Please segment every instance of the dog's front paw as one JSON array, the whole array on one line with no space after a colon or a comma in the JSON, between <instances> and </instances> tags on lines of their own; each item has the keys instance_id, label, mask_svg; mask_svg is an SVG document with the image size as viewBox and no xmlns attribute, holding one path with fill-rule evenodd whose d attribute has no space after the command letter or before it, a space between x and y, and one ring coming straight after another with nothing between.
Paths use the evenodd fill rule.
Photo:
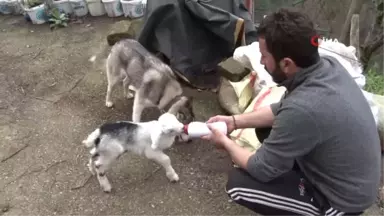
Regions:
<instances>
[{"instance_id":1,"label":"dog's front paw","mask_svg":"<svg viewBox=\"0 0 384 216\"><path fill-rule=\"evenodd\" d=\"M111 108L113 106L113 102L111 101L106 101L105 105L109 108Z\"/></svg>"},{"instance_id":2,"label":"dog's front paw","mask_svg":"<svg viewBox=\"0 0 384 216\"><path fill-rule=\"evenodd\" d=\"M168 173L166 174L169 180L174 183L174 182L178 182L179 181L179 177L177 173L173 172L172 173Z\"/></svg>"}]
</instances>

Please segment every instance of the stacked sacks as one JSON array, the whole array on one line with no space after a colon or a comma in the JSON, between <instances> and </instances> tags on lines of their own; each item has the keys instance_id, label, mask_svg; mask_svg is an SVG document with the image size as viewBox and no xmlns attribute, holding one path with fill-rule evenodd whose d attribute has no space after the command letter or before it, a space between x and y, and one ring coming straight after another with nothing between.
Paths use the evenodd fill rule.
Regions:
<instances>
[{"instance_id":1,"label":"stacked sacks","mask_svg":"<svg viewBox=\"0 0 384 216\"><path fill-rule=\"evenodd\" d=\"M251 91L254 93L243 95L242 102L248 101L250 102L243 112L244 113L251 112L261 107L269 105L278 102L282 98L286 91L286 87L278 87L264 67L260 62L261 54L259 51L259 46L258 42L254 42L247 46L243 46L236 49L234 53L233 58L244 66L253 71L249 77L244 78L243 83L246 83L248 78L250 85L241 85L238 83L230 83L235 92L246 92ZM234 130L230 135L231 139L235 141L236 143L252 152L257 150L261 144L256 135L254 128L249 128L243 129Z\"/></svg>"},{"instance_id":2,"label":"stacked sacks","mask_svg":"<svg viewBox=\"0 0 384 216\"><path fill-rule=\"evenodd\" d=\"M224 109L231 114L239 114L245 111L252 101L264 87L271 87L276 85L268 73L261 64L256 61L260 59L261 55L258 51L258 42L253 42L251 45L238 47L234 52L233 57L228 60L228 65L231 65L232 67L221 66L228 70L225 74L223 71L221 76L228 77L228 80L222 77L222 80L219 92L219 102ZM240 79L234 78L234 74L238 77L243 77ZM244 71L247 75L243 75Z\"/></svg>"},{"instance_id":3,"label":"stacked sacks","mask_svg":"<svg viewBox=\"0 0 384 216\"><path fill-rule=\"evenodd\" d=\"M379 136L381 141L381 148L384 152L384 96L365 91L364 87L366 83L365 76L362 74L363 70L361 64L356 55L356 48L352 46L346 46L342 43L340 43L336 38L335 40L323 38L320 42L319 51L321 55L329 55L335 57L346 69L357 83L361 89L371 108L372 113L375 119L378 129Z\"/></svg>"}]
</instances>

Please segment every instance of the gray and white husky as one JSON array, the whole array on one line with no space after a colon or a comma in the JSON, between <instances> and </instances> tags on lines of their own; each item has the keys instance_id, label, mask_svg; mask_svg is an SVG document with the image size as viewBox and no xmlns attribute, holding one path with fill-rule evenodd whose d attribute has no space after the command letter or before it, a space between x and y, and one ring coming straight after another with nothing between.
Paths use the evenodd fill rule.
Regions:
<instances>
[{"instance_id":1,"label":"gray and white husky","mask_svg":"<svg viewBox=\"0 0 384 216\"><path fill-rule=\"evenodd\" d=\"M172 69L158 58L147 50L137 41L133 39L123 39L114 44L110 52L106 61L106 71L108 82L105 105L108 107L113 107L112 97L112 93L117 84L122 84L124 91L124 95L129 99L134 97L132 117L132 122L140 122L143 110L148 107L156 107L164 112L166 111L175 114L181 122L189 123L194 118L191 105L191 98L184 96L182 87ZM90 61L95 61L96 56L92 56Z\"/></svg>"}]
</instances>

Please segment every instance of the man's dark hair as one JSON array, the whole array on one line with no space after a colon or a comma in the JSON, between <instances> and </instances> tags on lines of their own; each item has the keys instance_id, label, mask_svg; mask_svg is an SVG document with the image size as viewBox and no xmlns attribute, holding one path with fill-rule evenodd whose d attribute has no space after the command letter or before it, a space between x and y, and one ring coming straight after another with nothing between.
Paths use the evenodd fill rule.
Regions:
<instances>
[{"instance_id":1,"label":"man's dark hair","mask_svg":"<svg viewBox=\"0 0 384 216\"><path fill-rule=\"evenodd\" d=\"M266 16L260 24L257 30L257 36L265 39L267 47L269 51L277 62L286 57L290 58L300 67L307 67L313 64L318 58L318 47L313 45L310 40L317 35L317 33L313 23L307 15L290 8L283 8ZM315 42L317 42L316 38Z\"/></svg>"}]
</instances>

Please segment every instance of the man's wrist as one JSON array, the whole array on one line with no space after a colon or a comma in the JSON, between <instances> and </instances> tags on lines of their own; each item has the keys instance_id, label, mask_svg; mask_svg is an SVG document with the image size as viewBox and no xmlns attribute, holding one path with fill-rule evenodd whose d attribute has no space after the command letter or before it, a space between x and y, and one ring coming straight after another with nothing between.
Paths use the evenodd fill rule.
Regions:
<instances>
[{"instance_id":1,"label":"man's wrist","mask_svg":"<svg viewBox=\"0 0 384 216\"><path fill-rule=\"evenodd\" d=\"M230 139L228 139L224 141L223 145L226 150L228 150L234 143L235 142Z\"/></svg>"},{"instance_id":2,"label":"man's wrist","mask_svg":"<svg viewBox=\"0 0 384 216\"><path fill-rule=\"evenodd\" d=\"M235 130L239 129L237 123L236 119L236 115L232 115L233 124L234 126L234 130Z\"/></svg>"}]
</instances>

